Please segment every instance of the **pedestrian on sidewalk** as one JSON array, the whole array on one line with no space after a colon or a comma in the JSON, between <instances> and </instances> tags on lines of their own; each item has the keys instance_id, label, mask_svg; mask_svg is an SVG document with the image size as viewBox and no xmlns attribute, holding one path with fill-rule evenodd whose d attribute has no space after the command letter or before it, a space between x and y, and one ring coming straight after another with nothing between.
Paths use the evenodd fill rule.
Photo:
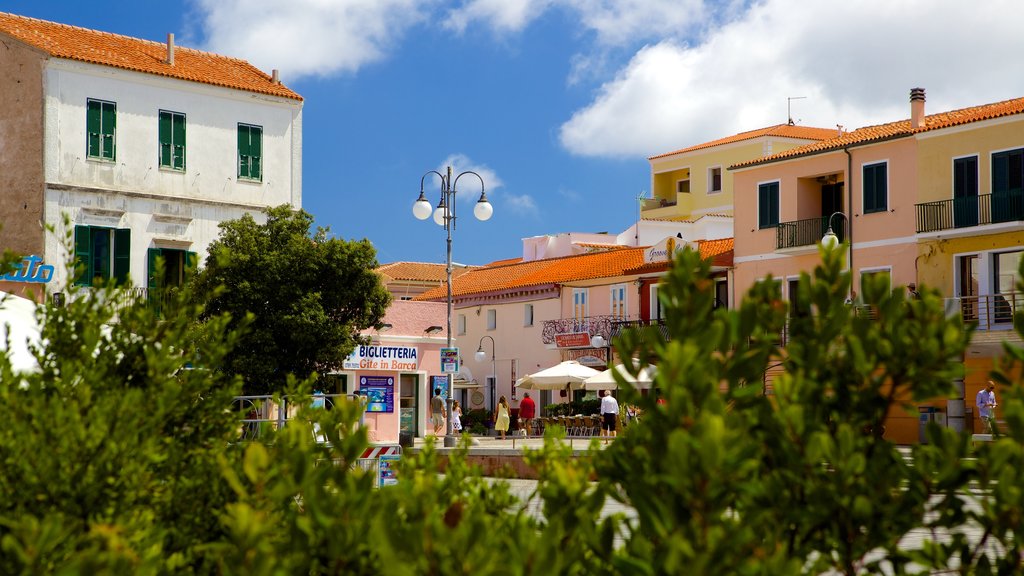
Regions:
<instances>
[{"instance_id":1,"label":"pedestrian on sidewalk","mask_svg":"<svg viewBox=\"0 0 1024 576\"><path fill-rule=\"evenodd\" d=\"M495 431L500 432L502 441L504 440L510 424L510 410L506 398L503 394L499 400L494 416L495 424Z\"/></svg>"},{"instance_id":2,"label":"pedestrian on sidewalk","mask_svg":"<svg viewBox=\"0 0 1024 576\"><path fill-rule=\"evenodd\" d=\"M601 405L602 423L602 438L604 438L604 443L608 444L608 437L614 438L616 434L617 423L619 411L619 406L617 400L612 396L610 391L604 390L602 393Z\"/></svg>"},{"instance_id":3,"label":"pedestrian on sidewalk","mask_svg":"<svg viewBox=\"0 0 1024 576\"><path fill-rule=\"evenodd\" d=\"M452 421L453 431L457 434L461 434L462 430L461 418L462 414L462 410L459 401L455 400L453 403L452 414Z\"/></svg>"},{"instance_id":4,"label":"pedestrian on sidewalk","mask_svg":"<svg viewBox=\"0 0 1024 576\"><path fill-rule=\"evenodd\" d=\"M993 381L989 380L986 387L982 388L978 393L976 397L976 406L978 409L979 416L983 424L983 428L987 434L995 434L996 428L994 410L997 404L994 390L995 386Z\"/></svg>"},{"instance_id":5,"label":"pedestrian on sidewalk","mask_svg":"<svg viewBox=\"0 0 1024 576\"><path fill-rule=\"evenodd\" d=\"M431 399L431 417L435 436L439 436L443 434L444 430L444 400L441 395L441 390L439 387L434 389L434 395Z\"/></svg>"},{"instance_id":6,"label":"pedestrian on sidewalk","mask_svg":"<svg viewBox=\"0 0 1024 576\"><path fill-rule=\"evenodd\" d=\"M519 417L520 427L526 431L526 435L527 437L531 436L532 419L535 418L536 408L535 403L527 391L520 403Z\"/></svg>"}]
</instances>

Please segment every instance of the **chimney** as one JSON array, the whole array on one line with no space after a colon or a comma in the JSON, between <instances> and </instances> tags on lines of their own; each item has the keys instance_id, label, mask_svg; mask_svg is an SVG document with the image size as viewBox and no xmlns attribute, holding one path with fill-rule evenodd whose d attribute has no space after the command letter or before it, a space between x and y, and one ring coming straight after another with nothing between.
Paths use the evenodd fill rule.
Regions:
<instances>
[{"instance_id":1,"label":"chimney","mask_svg":"<svg viewBox=\"0 0 1024 576\"><path fill-rule=\"evenodd\" d=\"M925 88L913 88L910 92L911 114L911 129L923 128L925 121Z\"/></svg>"},{"instance_id":2,"label":"chimney","mask_svg":"<svg viewBox=\"0 0 1024 576\"><path fill-rule=\"evenodd\" d=\"M174 65L174 52L175 48L174 43L174 33L168 33L167 38L167 58L166 63L172 66Z\"/></svg>"},{"instance_id":3,"label":"chimney","mask_svg":"<svg viewBox=\"0 0 1024 576\"><path fill-rule=\"evenodd\" d=\"M278 69L273 69L272 72L272 76L271 80L273 84L280 84L280 80L279 71Z\"/></svg>"}]
</instances>

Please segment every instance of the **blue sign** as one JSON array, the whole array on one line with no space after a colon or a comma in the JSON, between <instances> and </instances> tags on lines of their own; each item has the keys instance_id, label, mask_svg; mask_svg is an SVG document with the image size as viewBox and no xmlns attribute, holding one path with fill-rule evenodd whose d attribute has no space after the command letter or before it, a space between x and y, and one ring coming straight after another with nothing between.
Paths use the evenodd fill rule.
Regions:
<instances>
[{"instance_id":1,"label":"blue sign","mask_svg":"<svg viewBox=\"0 0 1024 576\"><path fill-rule=\"evenodd\" d=\"M22 263L14 265L16 271L0 276L0 280L13 282L34 283L46 283L50 282L54 274L54 266L42 264L42 257L32 255L24 257Z\"/></svg>"},{"instance_id":2,"label":"blue sign","mask_svg":"<svg viewBox=\"0 0 1024 576\"><path fill-rule=\"evenodd\" d=\"M394 377L362 376L359 381L359 394L365 396L366 400L366 412L371 413L394 413Z\"/></svg>"}]
</instances>

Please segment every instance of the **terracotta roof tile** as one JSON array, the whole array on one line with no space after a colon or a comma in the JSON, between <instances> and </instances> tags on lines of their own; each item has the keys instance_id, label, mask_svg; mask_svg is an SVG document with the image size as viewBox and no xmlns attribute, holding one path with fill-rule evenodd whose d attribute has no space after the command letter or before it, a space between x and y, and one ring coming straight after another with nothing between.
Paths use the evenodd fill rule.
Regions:
<instances>
[{"instance_id":1,"label":"terracotta roof tile","mask_svg":"<svg viewBox=\"0 0 1024 576\"><path fill-rule=\"evenodd\" d=\"M822 140L836 136L838 130L829 128L821 128L784 124L772 126L741 133L681 149L649 157L648 159L651 160L731 143L768 136L772 137L806 139L811 140Z\"/></svg>"},{"instance_id":2,"label":"terracotta roof tile","mask_svg":"<svg viewBox=\"0 0 1024 576\"><path fill-rule=\"evenodd\" d=\"M698 240L698 251L702 259L712 259L712 266L732 268L733 262L734 238L729 238L710 240ZM667 271L670 261L660 260L655 262L644 263L636 267L625 270L626 274L643 274Z\"/></svg>"},{"instance_id":3,"label":"terracotta roof tile","mask_svg":"<svg viewBox=\"0 0 1024 576\"><path fill-rule=\"evenodd\" d=\"M55 58L62 58L201 83L277 96L302 101L301 96L282 84L273 82L270 76L243 60L178 46L175 47L173 66L167 63L167 44L151 41L0 12L0 33L34 47Z\"/></svg>"},{"instance_id":4,"label":"terracotta roof tile","mask_svg":"<svg viewBox=\"0 0 1024 576\"><path fill-rule=\"evenodd\" d=\"M555 258L476 268L453 280L453 297L487 292L556 284L574 281L624 275L624 271L642 264L645 247L640 247ZM443 284L418 296L415 300L431 300L447 297L447 288Z\"/></svg>"},{"instance_id":5,"label":"terracotta roof tile","mask_svg":"<svg viewBox=\"0 0 1024 576\"><path fill-rule=\"evenodd\" d=\"M734 238L724 238L726 239L704 240L698 241L699 251L701 258L705 259L717 256L733 250L734 246Z\"/></svg>"},{"instance_id":6,"label":"terracotta roof tile","mask_svg":"<svg viewBox=\"0 0 1024 576\"><path fill-rule=\"evenodd\" d=\"M375 271L395 280L433 282L445 282L447 278L446 265L442 264L411 262L396 262L379 266ZM453 264L452 275L456 277L470 269L471 267Z\"/></svg>"},{"instance_id":7,"label":"terracotta roof tile","mask_svg":"<svg viewBox=\"0 0 1024 576\"><path fill-rule=\"evenodd\" d=\"M764 164L791 158L838 150L845 147L910 136L914 134L1012 115L1024 113L1024 97L930 115L925 116L923 125L916 129L912 128L909 119L873 126L864 127L829 139L793 148L770 156L737 164L729 168L737 168Z\"/></svg>"}]
</instances>

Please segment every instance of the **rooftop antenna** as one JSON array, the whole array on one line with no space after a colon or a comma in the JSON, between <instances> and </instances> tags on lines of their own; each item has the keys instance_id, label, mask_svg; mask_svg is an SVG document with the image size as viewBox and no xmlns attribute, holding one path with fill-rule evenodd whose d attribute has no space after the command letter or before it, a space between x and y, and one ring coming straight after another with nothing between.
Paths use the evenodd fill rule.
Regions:
<instances>
[{"instance_id":1,"label":"rooftop antenna","mask_svg":"<svg viewBox=\"0 0 1024 576\"><path fill-rule=\"evenodd\" d=\"M792 100L801 99L805 99L808 97L803 96L799 97L787 97L787 106L788 126L796 125L792 117L791 110L791 104Z\"/></svg>"}]
</instances>

